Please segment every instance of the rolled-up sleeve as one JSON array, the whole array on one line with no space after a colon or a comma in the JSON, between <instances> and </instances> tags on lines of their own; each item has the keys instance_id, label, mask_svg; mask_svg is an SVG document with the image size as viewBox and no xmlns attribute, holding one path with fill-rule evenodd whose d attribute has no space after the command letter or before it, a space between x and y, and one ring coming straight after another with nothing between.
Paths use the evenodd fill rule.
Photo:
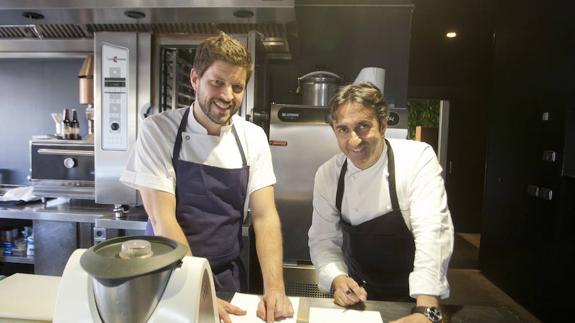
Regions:
<instances>
[{"instance_id":1,"label":"rolled-up sleeve","mask_svg":"<svg viewBox=\"0 0 575 323\"><path fill-rule=\"evenodd\" d=\"M449 286L446 275L450 258L453 250L453 227L447 203L447 199L443 179L441 174L442 170L431 147L427 146L415 160L408 185L411 230L415 239L416 250L414 264L414 269L409 278L410 290L410 296L415 297L422 294L433 295L443 298L449 297Z\"/></svg>"},{"instance_id":2,"label":"rolled-up sleeve","mask_svg":"<svg viewBox=\"0 0 575 323\"><path fill-rule=\"evenodd\" d=\"M346 274L348 270L342 252L342 235L339 214L334 204L335 198L335 192L330 192L337 186L334 186L335 180L334 170L329 168L330 164L324 164L317 172L315 178L313 198L313 207L312 224L308 232L310 253L311 259L318 273L319 279L318 287L323 292L329 292L333 279L339 275Z\"/></svg>"}]
</instances>

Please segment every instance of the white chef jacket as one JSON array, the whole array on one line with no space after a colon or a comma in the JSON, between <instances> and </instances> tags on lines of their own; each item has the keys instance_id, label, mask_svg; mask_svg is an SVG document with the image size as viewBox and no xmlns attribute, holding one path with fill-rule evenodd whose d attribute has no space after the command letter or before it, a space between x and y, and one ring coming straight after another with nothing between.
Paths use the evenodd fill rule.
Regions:
<instances>
[{"instance_id":1,"label":"white chef jacket","mask_svg":"<svg viewBox=\"0 0 575 323\"><path fill-rule=\"evenodd\" d=\"M409 277L410 296L415 297L420 294L433 295L445 298L449 296L449 285L446 277L449 261L453 248L453 226L448 208L441 167L432 148L427 144L415 141L398 139L388 139L394 151L396 187L401 212L407 226L414 236L416 250L413 271ZM315 176L312 225L309 231L309 243L311 259L319 274L319 289L327 293L330 289L333 279L339 275L348 273L342 250L343 239L338 211L335 204L337 187L340 171L346 156L342 152L321 165ZM367 169L361 170L350 161L345 176L345 190L342 202L342 214L344 219L355 226L392 211L388 185L387 144L382 154L376 163Z\"/></svg>"},{"instance_id":2,"label":"white chef jacket","mask_svg":"<svg viewBox=\"0 0 575 323\"><path fill-rule=\"evenodd\" d=\"M150 116L143 121L140 128L137 142L130 154L128 162L120 180L124 184L134 188L146 187L175 194L176 178L172 162L172 155L177 131L186 109L177 109ZM207 130L197 122L192 111L189 112L187 127L182 134L182 145L180 155L181 160L228 169L242 167L241 155L230 125L222 127L219 136L208 135ZM250 194L258 189L275 184L276 180L272 164L271 155L267 138L264 131L258 126L249 122L234 114L232 118L246 157L249 170L248 192L245 205L247 209Z\"/></svg>"}]
</instances>

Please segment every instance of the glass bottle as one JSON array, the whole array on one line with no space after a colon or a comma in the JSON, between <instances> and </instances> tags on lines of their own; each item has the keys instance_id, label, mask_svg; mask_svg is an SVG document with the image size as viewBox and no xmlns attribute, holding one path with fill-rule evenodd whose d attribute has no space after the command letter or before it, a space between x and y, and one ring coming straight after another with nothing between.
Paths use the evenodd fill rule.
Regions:
<instances>
[{"instance_id":1,"label":"glass bottle","mask_svg":"<svg viewBox=\"0 0 575 323\"><path fill-rule=\"evenodd\" d=\"M71 123L69 115L69 111L67 108L63 110L62 127L61 125L62 136L64 140L69 140L71 137Z\"/></svg>"},{"instance_id":2,"label":"glass bottle","mask_svg":"<svg viewBox=\"0 0 575 323\"><path fill-rule=\"evenodd\" d=\"M81 139L80 132L80 125L77 117L77 113L76 109L72 109L72 119L70 125L71 135L70 139L75 140L79 140Z\"/></svg>"}]
</instances>

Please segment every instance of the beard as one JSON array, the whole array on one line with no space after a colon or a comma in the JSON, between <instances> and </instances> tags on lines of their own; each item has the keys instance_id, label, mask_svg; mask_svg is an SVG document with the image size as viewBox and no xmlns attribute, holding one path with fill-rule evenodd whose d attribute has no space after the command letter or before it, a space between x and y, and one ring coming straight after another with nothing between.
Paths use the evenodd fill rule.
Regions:
<instances>
[{"instance_id":1,"label":"beard","mask_svg":"<svg viewBox=\"0 0 575 323\"><path fill-rule=\"evenodd\" d=\"M211 121L216 124L225 126L230 124L231 117L239 110L239 105L234 102L233 100L228 102L219 98L209 98L203 97L199 94L197 102L199 104L200 108L207 117Z\"/></svg>"}]
</instances>

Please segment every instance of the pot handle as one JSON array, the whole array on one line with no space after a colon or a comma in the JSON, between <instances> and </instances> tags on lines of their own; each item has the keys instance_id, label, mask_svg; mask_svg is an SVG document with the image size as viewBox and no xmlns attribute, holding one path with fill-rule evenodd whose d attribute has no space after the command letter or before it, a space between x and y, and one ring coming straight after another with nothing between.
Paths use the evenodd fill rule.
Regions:
<instances>
[{"instance_id":1,"label":"pot handle","mask_svg":"<svg viewBox=\"0 0 575 323\"><path fill-rule=\"evenodd\" d=\"M305 78L310 76L314 76L319 74L323 74L331 76L336 78L340 80L342 80L342 78L338 75L334 73L326 71L314 71L300 77L298 77L298 85L296 91L297 94L301 93L301 86L300 84L301 80Z\"/></svg>"}]
</instances>

